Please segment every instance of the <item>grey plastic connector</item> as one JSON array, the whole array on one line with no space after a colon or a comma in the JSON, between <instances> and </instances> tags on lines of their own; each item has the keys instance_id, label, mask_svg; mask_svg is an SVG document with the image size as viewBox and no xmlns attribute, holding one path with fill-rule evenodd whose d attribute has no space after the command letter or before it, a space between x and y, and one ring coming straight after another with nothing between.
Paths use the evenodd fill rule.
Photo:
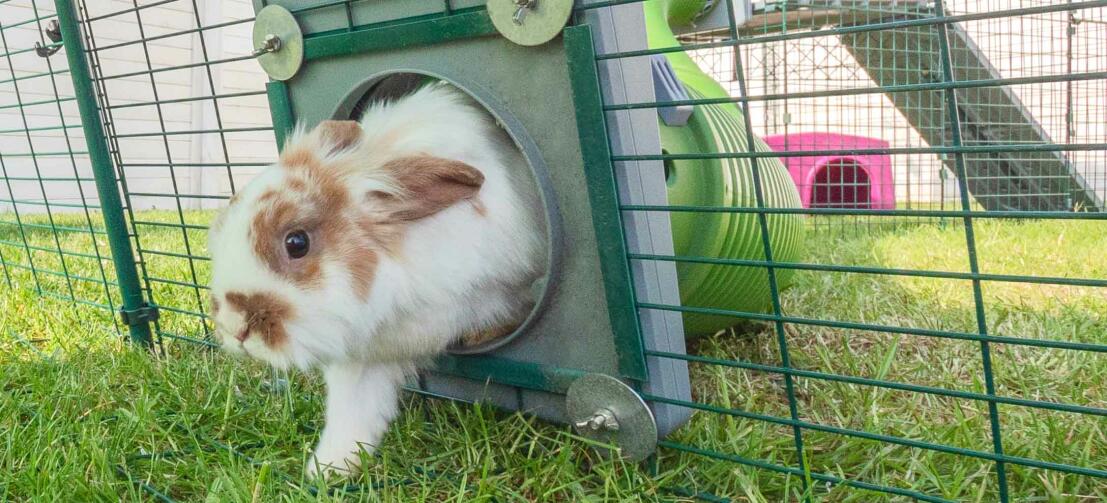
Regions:
<instances>
[{"instance_id":1,"label":"grey plastic connector","mask_svg":"<svg viewBox=\"0 0 1107 503\"><path fill-rule=\"evenodd\" d=\"M656 98L657 102L688 100L689 96L676 75L668 60L664 55L656 54L651 57L651 67ZM693 105L678 105L667 107L659 107L657 111L663 122L669 126L676 127L685 126L694 110Z\"/></svg>"}]
</instances>

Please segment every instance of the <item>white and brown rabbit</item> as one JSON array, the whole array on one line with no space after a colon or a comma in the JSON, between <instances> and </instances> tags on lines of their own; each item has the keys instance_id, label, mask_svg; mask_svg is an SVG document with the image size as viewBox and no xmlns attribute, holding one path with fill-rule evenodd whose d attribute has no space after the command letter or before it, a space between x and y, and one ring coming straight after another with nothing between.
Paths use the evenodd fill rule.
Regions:
<instances>
[{"instance_id":1,"label":"white and brown rabbit","mask_svg":"<svg viewBox=\"0 0 1107 503\"><path fill-rule=\"evenodd\" d=\"M397 413L399 388L407 373L466 334L509 329L523 321L534 303L531 286L546 268L546 236L539 195L523 156L490 115L454 87L440 83L424 87L404 97L369 107L360 121L325 121L309 132L298 130L289 138L279 160L241 190L211 227L209 243L213 263L212 303L217 336L226 350L260 359L278 367L321 368L327 384L326 423L307 473L356 468L359 450L372 451Z\"/></svg>"}]
</instances>

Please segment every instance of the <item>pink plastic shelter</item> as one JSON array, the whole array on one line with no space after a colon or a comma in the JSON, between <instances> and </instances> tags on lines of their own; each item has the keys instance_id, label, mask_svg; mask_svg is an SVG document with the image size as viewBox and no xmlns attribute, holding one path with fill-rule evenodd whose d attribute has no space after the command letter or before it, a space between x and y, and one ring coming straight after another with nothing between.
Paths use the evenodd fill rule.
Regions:
<instances>
[{"instance_id":1,"label":"pink plastic shelter","mask_svg":"<svg viewBox=\"0 0 1107 503\"><path fill-rule=\"evenodd\" d=\"M891 156L886 154L848 155L818 155L781 158L796 184L805 208L838 208L895 209L896 199ZM879 139L830 133L810 133L765 136L764 140L775 152L822 151L838 151L884 149L889 148L889 143Z\"/></svg>"}]
</instances>

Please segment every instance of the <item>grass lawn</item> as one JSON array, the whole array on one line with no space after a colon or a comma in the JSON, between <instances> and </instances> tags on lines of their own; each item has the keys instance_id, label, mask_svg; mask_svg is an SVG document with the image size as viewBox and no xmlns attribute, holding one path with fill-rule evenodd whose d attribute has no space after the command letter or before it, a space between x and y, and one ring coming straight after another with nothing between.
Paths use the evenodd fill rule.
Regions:
<instances>
[{"instance_id":1,"label":"grass lawn","mask_svg":"<svg viewBox=\"0 0 1107 503\"><path fill-rule=\"evenodd\" d=\"M116 332L108 312L38 295L29 270L8 267L12 288L0 283L0 500L103 501L151 499L142 486L182 501L295 501L321 499L432 501L624 501L681 499L671 488L705 491L740 501L793 501L803 496L800 478L669 449L662 450L654 470L598 458L565 427L498 410L412 396L378 453L349 492L330 495L299 476L322 416L319 378L292 372L287 389L274 385L274 375L264 367L182 342L166 342L164 354L156 358L131 348ZM979 342L789 324L786 334L793 366L803 369L972 392L985 391ZM803 271L782 299L786 315L975 333L977 316L971 283L963 280ZM991 453L989 412L984 402L797 377L798 412L802 421ZM958 500L996 501L998 487L992 461L816 431L804 431L805 451L811 471ZM1107 223L1084 221L1014 222L976 221L981 270L996 274L1107 278ZM985 282L982 292L989 331L996 336L1107 344L1107 293L1097 288ZM819 232L808 239L806 262L968 272L963 229L954 225L905 225L895 229L855 233ZM995 344L991 347L997 393L1006 396L1107 408L1107 366L1102 353ZM1003 445L1009 455L1107 471L1107 418L1000 404ZM793 465L795 446L790 426L699 411L671 440L751 460ZM783 379L775 374L704 364L691 365L697 402L782 418L790 417ZM1007 464L1011 501L1101 501L1107 499L1107 480ZM746 322L733 332L697 340L690 349L699 355L777 366L780 362L777 341L770 325ZM88 255L66 257L67 273L90 279L70 281L40 272L38 284L51 293L106 304L93 238L86 234L66 233L63 248ZM190 311L200 309L195 290L174 283L206 282L205 263L149 254L146 266L160 304ZM0 252L6 262L29 263L14 242L50 248L56 244L48 231L0 226ZM180 230L149 225L141 229L142 249L182 254L187 246ZM815 483L811 495L822 501L900 501L905 498ZM166 311L162 328L174 334L202 336L203 326L194 316ZM56 253L34 252L35 267L62 271ZM204 232L188 231L188 250L203 256ZM56 224L82 227L83 218L65 215ZM165 220L170 214L139 214L141 220ZM208 215L192 213L188 222L201 225ZM106 250L106 239L95 236L100 250Z\"/></svg>"}]
</instances>

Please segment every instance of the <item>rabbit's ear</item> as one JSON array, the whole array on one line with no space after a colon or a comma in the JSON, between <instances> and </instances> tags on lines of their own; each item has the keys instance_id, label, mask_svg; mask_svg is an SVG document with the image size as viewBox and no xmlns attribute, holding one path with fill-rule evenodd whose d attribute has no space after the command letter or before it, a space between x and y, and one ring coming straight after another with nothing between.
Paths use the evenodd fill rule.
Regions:
<instances>
[{"instance_id":1,"label":"rabbit's ear","mask_svg":"<svg viewBox=\"0 0 1107 503\"><path fill-rule=\"evenodd\" d=\"M464 162L424 155L401 158L391 161L383 167L392 176L399 193L388 193L380 191L373 191L368 194L369 199L376 201L388 220L408 221L420 219L434 214L462 200L469 199L478 193L484 181L484 176L480 171Z\"/></svg>"},{"instance_id":2,"label":"rabbit's ear","mask_svg":"<svg viewBox=\"0 0 1107 503\"><path fill-rule=\"evenodd\" d=\"M355 121L349 120L323 120L308 135L308 143L316 147L316 151L328 155L347 149L355 145L361 138L363 132L360 125Z\"/></svg>"}]
</instances>

